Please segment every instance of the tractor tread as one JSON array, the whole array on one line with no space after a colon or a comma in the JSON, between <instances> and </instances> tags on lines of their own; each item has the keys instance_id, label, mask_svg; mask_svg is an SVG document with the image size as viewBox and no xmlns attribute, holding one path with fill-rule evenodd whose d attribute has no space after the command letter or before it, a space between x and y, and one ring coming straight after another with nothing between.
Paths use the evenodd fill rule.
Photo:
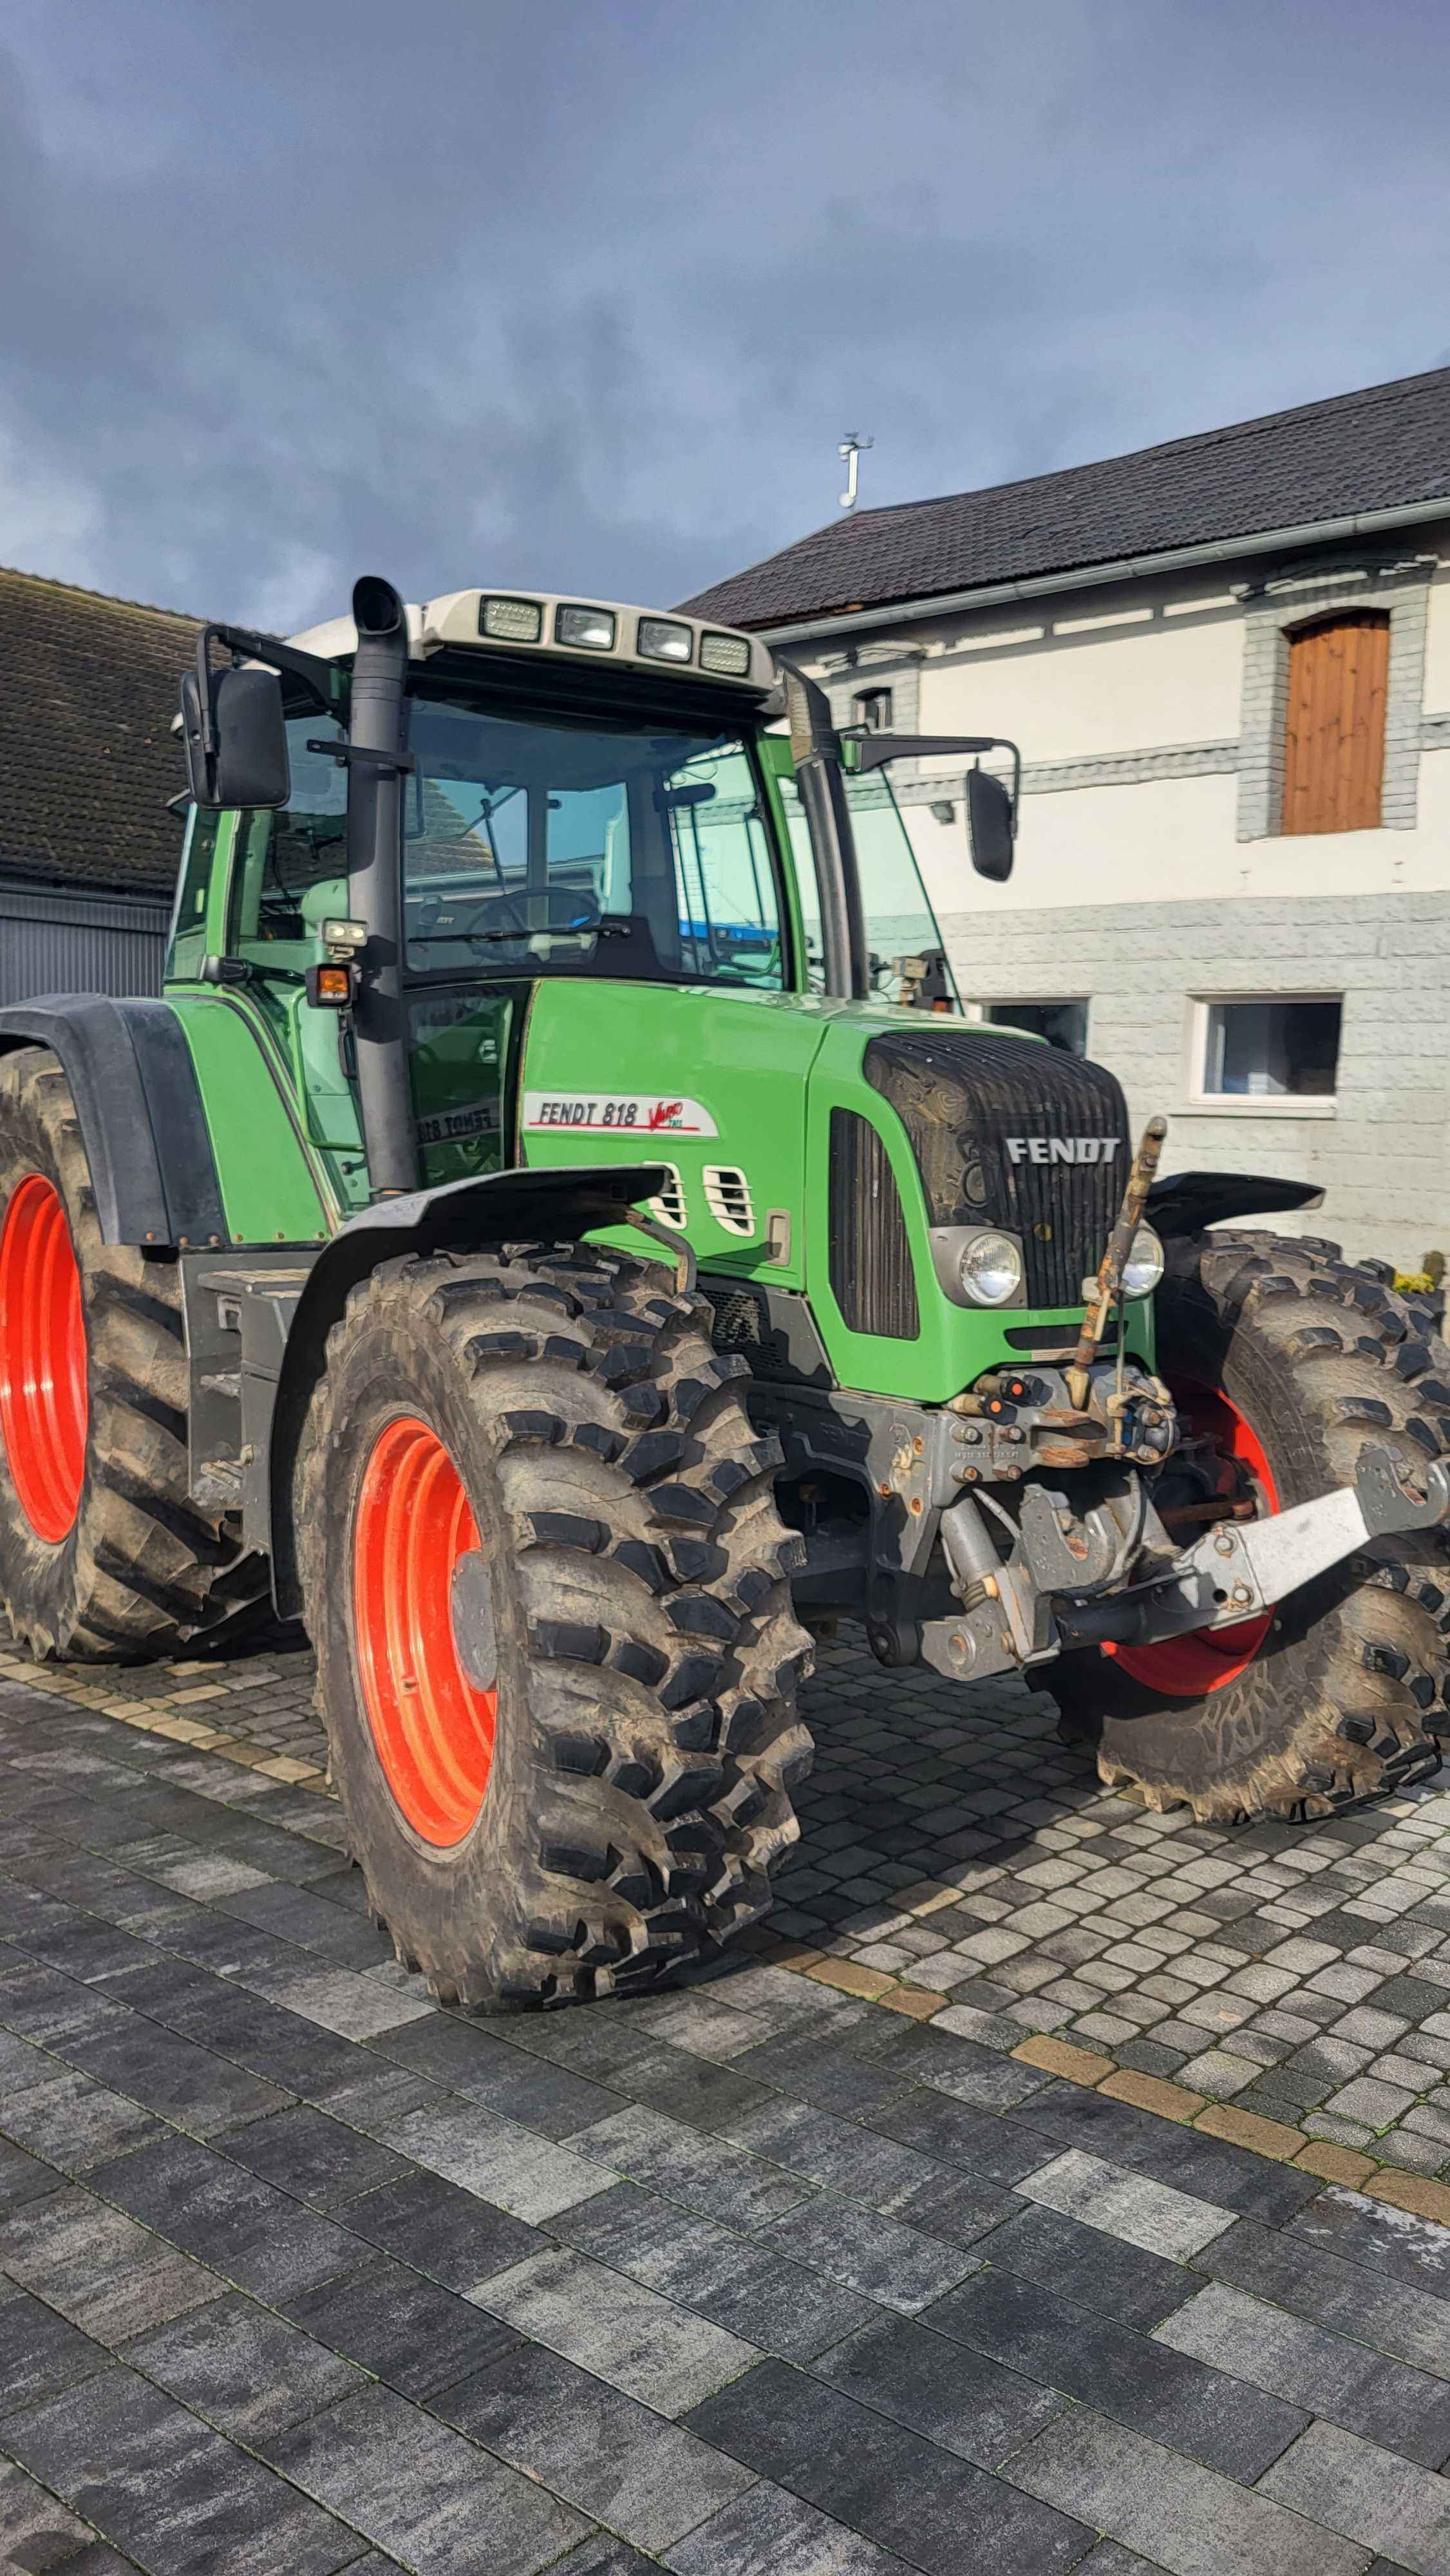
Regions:
<instances>
[{"instance_id":1,"label":"tractor tread","mask_svg":"<svg viewBox=\"0 0 1450 2576\"><path fill-rule=\"evenodd\" d=\"M470 1256L402 1256L358 1284L334 1333L300 1459L298 1521L309 1626L320 1641L319 1705L330 1732L351 1842L375 1911L436 1992L470 2006L533 2008L642 1989L722 1944L766 1911L769 1868L799 1835L790 1793L809 1768L811 1745L793 1702L811 1647L790 1606L790 1539L774 1507L773 1445L754 1438L731 1361L713 1353L708 1301L663 1291L657 1264L596 1248L530 1245ZM519 1843L505 1855L511 1889L505 1920L482 1932L401 1865L384 1888L361 1788L349 1814L349 1773L359 1776L325 1661L347 1651L327 1600L336 1591L341 1510L328 1485L345 1399L329 1387L360 1335L422 1311L456 1357L499 1487L522 1609L521 1674L531 1745Z\"/></svg>"}]
</instances>

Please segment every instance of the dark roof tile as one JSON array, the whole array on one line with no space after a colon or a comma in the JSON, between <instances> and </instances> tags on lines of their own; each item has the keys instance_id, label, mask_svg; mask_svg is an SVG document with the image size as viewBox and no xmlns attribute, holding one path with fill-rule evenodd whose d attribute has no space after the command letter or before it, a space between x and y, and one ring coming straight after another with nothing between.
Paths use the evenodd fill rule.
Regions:
<instances>
[{"instance_id":1,"label":"dark roof tile","mask_svg":"<svg viewBox=\"0 0 1450 2576\"><path fill-rule=\"evenodd\" d=\"M1174 549L1400 508L1450 495L1450 368L1439 369L1101 461L983 490L844 515L780 552L681 603L685 610L756 628L1074 570Z\"/></svg>"},{"instance_id":2,"label":"dark roof tile","mask_svg":"<svg viewBox=\"0 0 1450 2576\"><path fill-rule=\"evenodd\" d=\"M180 834L165 802L185 784L180 746L170 732L181 670L194 658L198 621L23 573L0 568L0 870L6 875L158 894L171 892L180 850Z\"/></svg>"}]
</instances>

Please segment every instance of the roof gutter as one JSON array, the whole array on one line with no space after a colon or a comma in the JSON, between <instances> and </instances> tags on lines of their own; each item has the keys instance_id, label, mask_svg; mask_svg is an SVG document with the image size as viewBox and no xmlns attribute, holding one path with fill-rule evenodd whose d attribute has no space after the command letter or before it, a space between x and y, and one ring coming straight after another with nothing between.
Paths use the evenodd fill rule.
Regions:
<instances>
[{"instance_id":1,"label":"roof gutter","mask_svg":"<svg viewBox=\"0 0 1450 2576\"><path fill-rule=\"evenodd\" d=\"M1039 597L1065 590L1095 586L1306 545L1341 541L1450 517L1450 493L1433 500L1182 547L1071 570L882 603L870 609L843 614L821 611L811 618L757 629L771 646L858 633L915 616L936 616Z\"/></svg>"}]
</instances>

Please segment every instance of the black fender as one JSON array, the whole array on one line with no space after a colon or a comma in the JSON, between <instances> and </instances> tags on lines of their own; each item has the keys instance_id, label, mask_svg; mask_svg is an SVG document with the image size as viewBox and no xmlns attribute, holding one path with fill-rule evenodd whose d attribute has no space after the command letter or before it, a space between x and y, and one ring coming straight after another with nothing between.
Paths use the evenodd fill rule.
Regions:
<instances>
[{"instance_id":1,"label":"black fender","mask_svg":"<svg viewBox=\"0 0 1450 2576\"><path fill-rule=\"evenodd\" d=\"M195 1250L225 1244L228 1238L214 1158L193 1062L179 1018L164 1000L84 994L42 997L0 1010L0 1054L37 1043L55 1053L69 1082L87 1154L103 1242Z\"/></svg>"},{"instance_id":2,"label":"black fender","mask_svg":"<svg viewBox=\"0 0 1450 2576\"><path fill-rule=\"evenodd\" d=\"M307 1406L324 1363L327 1338L358 1281L384 1262L411 1253L486 1251L510 1241L572 1241L602 1226L618 1224L635 1203L661 1192L669 1175L660 1164L512 1168L379 1200L346 1222L311 1262L285 1341L265 1460L258 1453L252 1472L264 1477L275 1599L281 1616L296 1616L300 1608L292 1524L293 1474ZM676 1243L658 1230L677 1258L687 1257L683 1236Z\"/></svg>"},{"instance_id":3,"label":"black fender","mask_svg":"<svg viewBox=\"0 0 1450 2576\"><path fill-rule=\"evenodd\" d=\"M1321 1186L1262 1175L1208 1171L1179 1173L1156 1181L1150 1189L1145 1210L1147 1219L1164 1238L1199 1234L1205 1227L1222 1220L1321 1206L1324 1194Z\"/></svg>"}]
</instances>

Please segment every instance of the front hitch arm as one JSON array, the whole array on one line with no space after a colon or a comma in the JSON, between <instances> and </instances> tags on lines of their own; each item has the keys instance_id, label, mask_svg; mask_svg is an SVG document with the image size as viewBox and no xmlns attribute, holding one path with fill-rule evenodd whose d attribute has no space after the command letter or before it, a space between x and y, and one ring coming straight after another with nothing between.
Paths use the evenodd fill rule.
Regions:
<instances>
[{"instance_id":1,"label":"front hitch arm","mask_svg":"<svg viewBox=\"0 0 1450 2576\"><path fill-rule=\"evenodd\" d=\"M1059 1626L1064 1645L1111 1639L1121 1643L1147 1643L1185 1631L1232 1626L1260 1614L1377 1537L1444 1525L1450 1518L1450 1470L1442 1460L1427 1465L1423 1499L1404 1484L1394 1454L1380 1443L1363 1445L1354 1483L1269 1518L1243 1523L1221 1523L1208 1530L1158 1579L1099 1601L1059 1604Z\"/></svg>"}]
</instances>

